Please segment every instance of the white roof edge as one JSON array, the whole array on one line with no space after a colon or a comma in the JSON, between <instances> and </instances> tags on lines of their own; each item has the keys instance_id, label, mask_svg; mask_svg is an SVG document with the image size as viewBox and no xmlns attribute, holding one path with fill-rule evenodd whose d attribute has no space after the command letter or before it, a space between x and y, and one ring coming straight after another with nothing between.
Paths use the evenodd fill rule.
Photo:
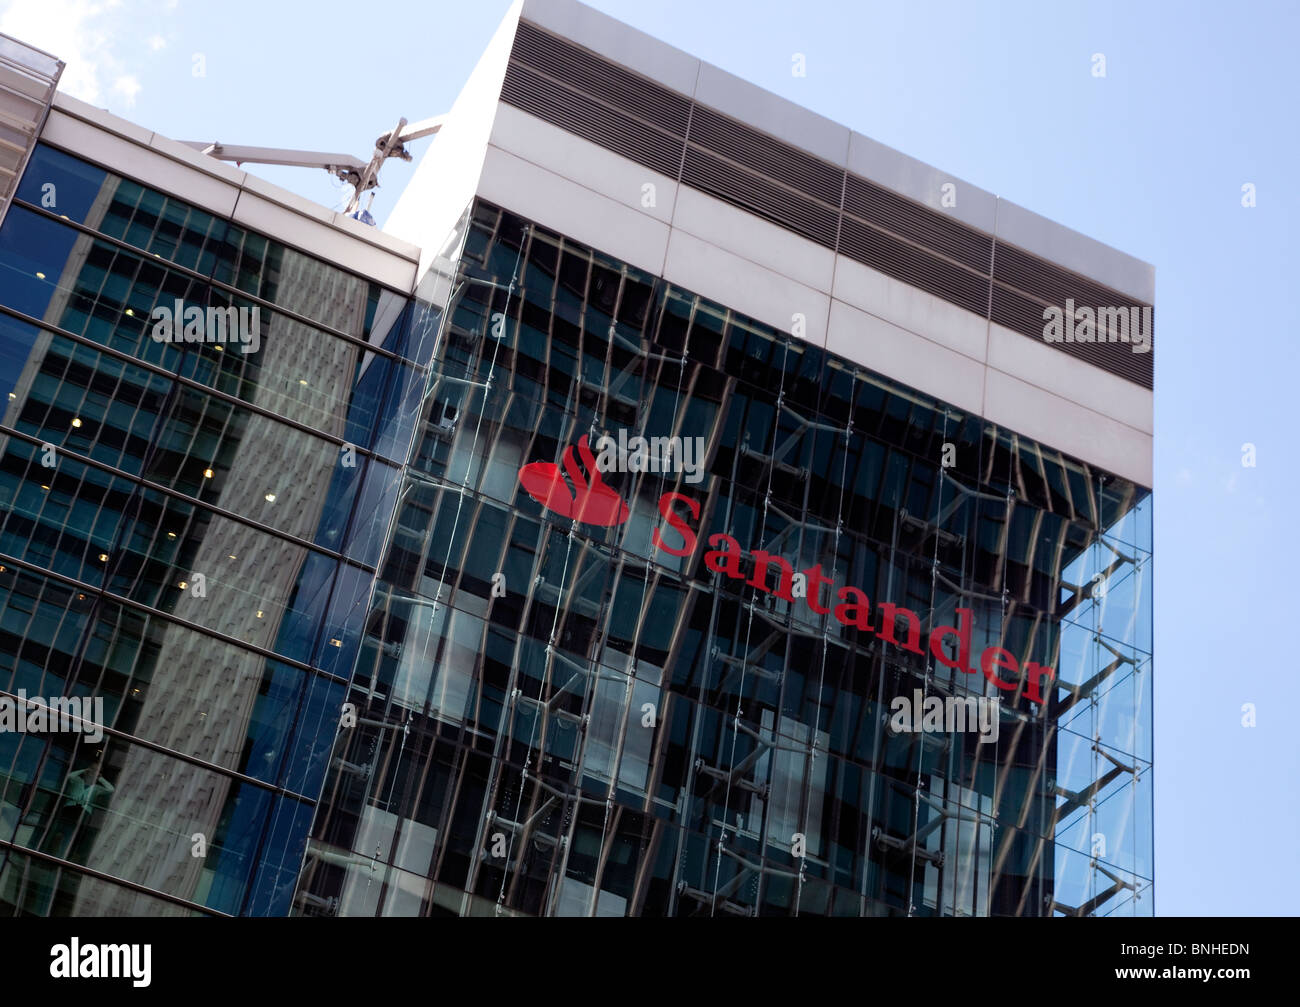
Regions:
<instances>
[{"instance_id":1,"label":"white roof edge","mask_svg":"<svg viewBox=\"0 0 1300 1007\"><path fill-rule=\"evenodd\" d=\"M360 240L408 262L419 262L419 247L378 229L346 218L331 209L226 163L201 154L185 144L157 133L61 92L56 92L53 107L63 113L134 144L204 173L216 179L269 200L294 213L331 228L341 236ZM177 193L178 198L184 198L184 193Z\"/></svg>"},{"instance_id":2,"label":"white roof edge","mask_svg":"<svg viewBox=\"0 0 1300 1007\"><path fill-rule=\"evenodd\" d=\"M434 143L422 153L414 173L400 193L383 226L391 232L415 240L423 250L417 274L418 288L478 191L518 23L523 0L515 0L496 28L454 100Z\"/></svg>"},{"instance_id":3,"label":"white roof edge","mask_svg":"<svg viewBox=\"0 0 1300 1007\"><path fill-rule=\"evenodd\" d=\"M1022 248L1054 263L1144 302L1155 304L1155 266L1132 256L1083 233L1038 214L1000 196L997 201L996 235L999 240Z\"/></svg>"},{"instance_id":4,"label":"white roof edge","mask_svg":"<svg viewBox=\"0 0 1300 1007\"><path fill-rule=\"evenodd\" d=\"M909 198L938 209L931 183L934 179L959 179L856 132L784 97L702 61L669 44L575 0L524 0L520 18L560 35L615 62L834 165L846 168ZM962 182L964 192L975 197L978 205L971 214L954 214L967 223L1073 271L1145 301L1154 302L1154 265L971 185ZM847 147L870 141L870 163ZM992 202L998 203L996 226L991 226ZM841 136L853 143L846 143L841 156Z\"/></svg>"},{"instance_id":5,"label":"white roof edge","mask_svg":"<svg viewBox=\"0 0 1300 1007\"><path fill-rule=\"evenodd\" d=\"M693 95L702 61L675 47L589 6L569 0L523 0L522 7L514 16L548 30L595 52L599 52L628 69L689 97Z\"/></svg>"}]
</instances>

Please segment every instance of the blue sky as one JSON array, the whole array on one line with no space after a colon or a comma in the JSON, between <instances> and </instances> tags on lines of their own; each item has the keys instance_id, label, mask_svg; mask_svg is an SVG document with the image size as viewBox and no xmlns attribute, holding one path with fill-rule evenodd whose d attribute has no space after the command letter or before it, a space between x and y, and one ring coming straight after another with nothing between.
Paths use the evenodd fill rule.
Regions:
<instances>
[{"instance_id":1,"label":"blue sky","mask_svg":"<svg viewBox=\"0 0 1300 1007\"><path fill-rule=\"evenodd\" d=\"M1296 914L1300 898L1297 786L1300 776L1300 711L1290 716L1293 605L1284 572L1298 566L1297 536L1285 524L1286 508L1297 498L1296 451L1288 420L1298 360L1296 185L1290 174L1300 162L1295 122L1300 6L1293 3L1089 2L760 2L756 0L592 0L592 5L689 52L945 171L1156 265L1159 342L1156 369L1155 707L1156 903L1159 915ZM0 0L0 30L42 46L68 62L64 89L172 138L350 152L364 159L400 115L412 121L447 110L508 5L504 0L337 3L164 0ZM345 192L322 171L267 168L257 173L318 202L339 207ZM413 167L390 160L373 211L382 223ZM1242 727L1242 703L1256 704L1257 727ZM1242 444L1256 445L1257 467L1242 467ZM1256 185L1257 206L1241 206L1241 186ZM794 52L805 53L807 76L790 74ZM1105 54L1106 78L1093 77L1091 56ZM193 76L194 54L202 54L206 75Z\"/></svg>"}]
</instances>

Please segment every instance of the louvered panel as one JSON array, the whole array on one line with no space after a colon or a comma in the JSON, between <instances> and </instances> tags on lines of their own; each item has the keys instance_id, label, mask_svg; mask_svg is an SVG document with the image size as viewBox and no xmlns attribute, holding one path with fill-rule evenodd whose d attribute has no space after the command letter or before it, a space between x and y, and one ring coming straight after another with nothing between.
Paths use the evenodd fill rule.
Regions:
<instances>
[{"instance_id":1,"label":"louvered panel","mask_svg":"<svg viewBox=\"0 0 1300 1007\"><path fill-rule=\"evenodd\" d=\"M1044 344L1148 388L1153 388L1154 336L1151 341L1152 349L1146 353L1134 353L1130 344L1114 343L1069 343L1061 342ZM1035 340L1043 341L1045 323L1043 313L1047 305L996 282L993 287L991 320ZM1003 248L999 243L998 252L1000 257Z\"/></svg>"},{"instance_id":2,"label":"louvered panel","mask_svg":"<svg viewBox=\"0 0 1300 1007\"><path fill-rule=\"evenodd\" d=\"M682 182L803 235L825 247L834 249L838 213L810 198L781 187L774 182L753 172L725 161L688 143L682 174Z\"/></svg>"},{"instance_id":3,"label":"louvered panel","mask_svg":"<svg viewBox=\"0 0 1300 1007\"><path fill-rule=\"evenodd\" d=\"M690 126L689 140L710 152L724 156L838 210L840 203L844 171L709 108L697 105Z\"/></svg>"},{"instance_id":4,"label":"louvered panel","mask_svg":"<svg viewBox=\"0 0 1300 1007\"><path fill-rule=\"evenodd\" d=\"M903 282L916 286L982 317L987 317L989 280L977 273L911 245L896 237L846 215L843 219L840 238L840 253Z\"/></svg>"},{"instance_id":5,"label":"louvered panel","mask_svg":"<svg viewBox=\"0 0 1300 1007\"><path fill-rule=\"evenodd\" d=\"M1068 270L1012 245L999 241L994 266L994 279L1051 304L1064 305L1066 298L1073 298L1077 305L1117 307L1144 303L1128 295L1123 294L1086 277Z\"/></svg>"},{"instance_id":6,"label":"louvered panel","mask_svg":"<svg viewBox=\"0 0 1300 1007\"><path fill-rule=\"evenodd\" d=\"M1077 306L1122 307L1136 302L1107 287L1021 249L998 242L995 256L993 237L905 196L834 166L716 110L693 104L690 99L526 22L521 21L501 97L505 101L594 143L700 190L984 317L990 308L990 261L995 281L993 319L1031 338L1042 338L1042 306L1073 298ZM1152 354L1134 354L1128 344L1050 344L1134 382L1151 388Z\"/></svg>"},{"instance_id":7,"label":"louvered panel","mask_svg":"<svg viewBox=\"0 0 1300 1007\"><path fill-rule=\"evenodd\" d=\"M846 181L844 211L941 253L985 275L989 274L992 244L992 237L929 208L850 173Z\"/></svg>"},{"instance_id":8,"label":"louvered panel","mask_svg":"<svg viewBox=\"0 0 1300 1007\"><path fill-rule=\"evenodd\" d=\"M613 109L539 74L527 66L513 62L508 66L502 89L502 100L622 156L638 162L673 178L677 178L681 156L681 141L649 124Z\"/></svg>"},{"instance_id":9,"label":"louvered panel","mask_svg":"<svg viewBox=\"0 0 1300 1007\"><path fill-rule=\"evenodd\" d=\"M685 137L691 102L688 98L524 22L520 22L510 57L617 109L653 124L681 139Z\"/></svg>"}]
</instances>

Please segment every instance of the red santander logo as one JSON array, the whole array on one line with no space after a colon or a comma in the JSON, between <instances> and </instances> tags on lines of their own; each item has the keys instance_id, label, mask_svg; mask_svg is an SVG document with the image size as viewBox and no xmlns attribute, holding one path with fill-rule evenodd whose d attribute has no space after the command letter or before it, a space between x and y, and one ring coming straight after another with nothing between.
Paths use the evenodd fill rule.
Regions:
<instances>
[{"instance_id":1,"label":"red santander logo","mask_svg":"<svg viewBox=\"0 0 1300 1007\"><path fill-rule=\"evenodd\" d=\"M571 490L559 467L553 463L542 461L529 463L520 470L519 477L521 484L530 497L547 509L586 524L608 527L623 524L629 516L629 509L617 493L603 482L586 435L578 442L578 450L589 476L584 475L576 459L573 446L566 447L563 458L564 469L573 485Z\"/></svg>"},{"instance_id":2,"label":"red santander logo","mask_svg":"<svg viewBox=\"0 0 1300 1007\"><path fill-rule=\"evenodd\" d=\"M886 602L876 605L880 621L871 620L872 603L864 591L853 585L837 586L818 563L798 572L787 559L764 550L747 551L731 534L715 533L708 536L703 561L705 568L792 603L801 600L814 615L829 615L842 624L878 636L881 642L923 656L929 653L939 664L973 675L983 674L998 690L1021 691L1032 703L1045 704L1052 693L1042 694L1055 680L1055 670L1028 659L1022 664L1013 653L999 646L987 646L976 663L972 649L973 609L956 607L957 624L932 627L926 648L921 617L912 610ZM626 523L630 509L618 494L603 482L595 455L584 435L577 446L588 475L584 475L571 445L563 454L564 473L552 462L531 462L519 471L520 482L530 497L549 510L587 524L609 527ZM651 535L653 547L675 557L693 557L702 539L694 525L702 515L699 500L674 490L661 495L658 505L663 524L683 540L679 547L665 541L658 526ZM949 655L947 637L956 641L956 656ZM684 504L690 521L677 507Z\"/></svg>"}]
</instances>

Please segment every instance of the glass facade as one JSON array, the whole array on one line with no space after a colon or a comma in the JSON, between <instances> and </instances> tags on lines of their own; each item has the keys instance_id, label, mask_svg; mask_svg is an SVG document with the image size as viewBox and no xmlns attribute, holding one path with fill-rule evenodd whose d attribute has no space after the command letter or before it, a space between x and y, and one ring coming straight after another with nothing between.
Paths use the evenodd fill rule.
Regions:
<instances>
[{"instance_id":1,"label":"glass facade","mask_svg":"<svg viewBox=\"0 0 1300 1007\"><path fill-rule=\"evenodd\" d=\"M36 149L0 233L0 697L75 697L102 701L103 731L0 731L0 913L50 915L287 914L352 668L365 634L366 611L426 380L425 356L407 297L49 146ZM177 304L232 309L256 324L256 341L160 341L153 312Z\"/></svg>"},{"instance_id":2,"label":"glass facade","mask_svg":"<svg viewBox=\"0 0 1300 1007\"><path fill-rule=\"evenodd\" d=\"M454 274L432 271L414 300L47 145L36 149L0 235L0 704L31 696L102 700L103 732L0 730L0 915L1148 915L1152 914L1151 492L482 202L466 212ZM227 309L256 322L256 341L159 341L153 319L159 305ZM996 699L996 731L898 728L894 704L914 697L920 705Z\"/></svg>"},{"instance_id":3,"label":"glass facade","mask_svg":"<svg viewBox=\"0 0 1300 1007\"><path fill-rule=\"evenodd\" d=\"M1151 492L482 202L472 208L448 309L440 315L422 411L359 643L345 709L312 827L292 911L312 915L1150 915L1152 911ZM891 715L899 698L997 700L997 731L900 730ZM653 462L634 437L684 439ZM605 437L630 446L608 465L593 454ZM686 444L702 445L697 479Z\"/></svg>"}]
</instances>

